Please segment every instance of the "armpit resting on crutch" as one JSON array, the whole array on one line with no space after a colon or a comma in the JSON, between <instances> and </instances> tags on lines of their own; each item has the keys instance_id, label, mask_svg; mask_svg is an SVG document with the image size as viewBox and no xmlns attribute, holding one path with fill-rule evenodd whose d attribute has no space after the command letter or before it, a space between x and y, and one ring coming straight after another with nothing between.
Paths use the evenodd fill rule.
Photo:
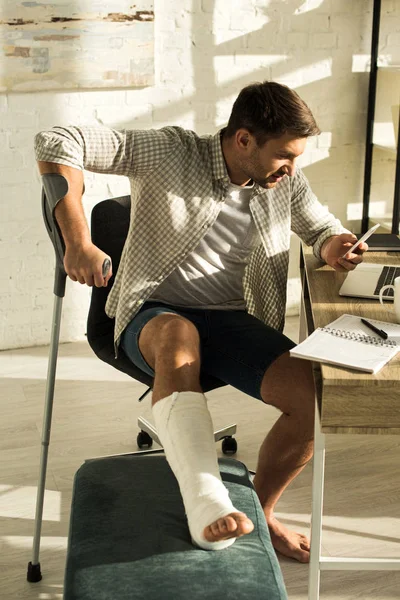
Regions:
<instances>
[{"instance_id":1,"label":"armpit resting on crutch","mask_svg":"<svg viewBox=\"0 0 400 600\"><path fill-rule=\"evenodd\" d=\"M204 529L219 519L232 513L239 512L233 505L229 497L229 492L221 480L214 441L212 420L207 405L207 399L203 393L187 391L183 392L174 392L169 396L154 403L152 410L158 434L165 451L167 460L178 482L183 500L193 543L204 549L219 550L229 547L234 543L236 537L215 542L208 542L204 536Z\"/></svg>"}]
</instances>

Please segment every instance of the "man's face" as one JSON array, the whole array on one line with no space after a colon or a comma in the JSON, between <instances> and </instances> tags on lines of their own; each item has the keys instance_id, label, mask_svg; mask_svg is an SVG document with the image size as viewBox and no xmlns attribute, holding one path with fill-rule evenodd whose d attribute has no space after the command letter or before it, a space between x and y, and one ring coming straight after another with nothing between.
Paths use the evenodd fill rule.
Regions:
<instances>
[{"instance_id":1,"label":"man's face","mask_svg":"<svg viewBox=\"0 0 400 600\"><path fill-rule=\"evenodd\" d=\"M258 146L255 137L247 132L247 146L242 147L239 154L239 164L244 174L262 187L268 189L275 187L280 180L286 175L293 176L295 172L295 161L304 151L307 139L295 137L287 133L278 138L268 140L263 146Z\"/></svg>"}]
</instances>

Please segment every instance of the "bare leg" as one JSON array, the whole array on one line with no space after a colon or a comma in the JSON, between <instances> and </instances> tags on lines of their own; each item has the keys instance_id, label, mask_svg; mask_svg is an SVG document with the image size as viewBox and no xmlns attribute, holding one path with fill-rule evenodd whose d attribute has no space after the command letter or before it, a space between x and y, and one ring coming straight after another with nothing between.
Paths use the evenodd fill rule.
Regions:
<instances>
[{"instance_id":1,"label":"bare leg","mask_svg":"<svg viewBox=\"0 0 400 600\"><path fill-rule=\"evenodd\" d=\"M153 405L160 400L169 396L174 392L190 391L195 392L202 392L200 384L200 343L197 329L188 320L169 314L164 314L153 318L142 330L139 340L139 347L145 359L155 371L152 399ZM254 528L253 524L243 512L233 512L208 525L204 531L204 538L211 543L241 536L251 532Z\"/></svg>"},{"instance_id":2,"label":"bare leg","mask_svg":"<svg viewBox=\"0 0 400 600\"><path fill-rule=\"evenodd\" d=\"M294 558L302 562L309 562L310 543L308 539L303 535L290 531L274 517L274 508L282 493L292 480L301 472L312 456L313 452L313 437L315 397L311 363L292 358L286 353L277 359L267 371L262 381L261 394L264 402L274 405L283 412L265 439L260 450L254 485L264 511L271 535L271 539L275 549L286 556Z\"/></svg>"}]
</instances>

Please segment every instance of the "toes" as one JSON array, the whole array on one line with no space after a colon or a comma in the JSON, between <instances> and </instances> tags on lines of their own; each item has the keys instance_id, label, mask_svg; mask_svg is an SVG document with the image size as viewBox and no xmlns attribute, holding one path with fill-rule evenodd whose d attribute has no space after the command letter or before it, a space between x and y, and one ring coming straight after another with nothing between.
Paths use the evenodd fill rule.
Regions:
<instances>
[{"instance_id":1,"label":"toes","mask_svg":"<svg viewBox=\"0 0 400 600\"><path fill-rule=\"evenodd\" d=\"M280 528L270 528L271 538L274 548L283 555L296 560L302 563L310 563L310 542L306 536L302 534L289 531L285 527L281 526Z\"/></svg>"},{"instance_id":2,"label":"toes","mask_svg":"<svg viewBox=\"0 0 400 600\"><path fill-rule=\"evenodd\" d=\"M221 535L220 532L219 523L218 521L216 522L211 524L209 528L210 529L212 534L215 539L219 539Z\"/></svg>"},{"instance_id":3,"label":"toes","mask_svg":"<svg viewBox=\"0 0 400 600\"><path fill-rule=\"evenodd\" d=\"M293 557L302 563L310 563L310 547L308 539L304 536L299 536L299 546L293 546Z\"/></svg>"},{"instance_id":4,"label":"toes","mask_svg":"<svg viewBox=\"0 0 400 600\"><path fill-rule=\"evenodd\" d=\"M230 515L229 515L217 521L220 524L222 524L224 533L231 533L235 532L238 528L238 523L236 519Z\"/></svg>"},{"instance_id":5,"label":"toes","mask_svg":"<svg viewBox=\"0 0 400 600\"><path fill-rule=\"evenodd\" d=\"M309 540L304 535L298 534L298 545L293 546L294 551L292 556L302 563L310 563L310 544Z\"/></svg>"},{"instance_id":6,"label":"toes","mask_svg":"<svg viewBox=\"0 0 400 600\"><path fill-rule=\"evenodd\" d=\"M218 528L221 534L222 532L223 534L229 531L229 522L224 518L222 519L220 519L217 523Z\"/></svg>"},{"instance_id":7,"label":"toes","mask_svg":"<svg viewBox=\"0 0 400 600\"><path fill-rule=\"evenodd\" d=\"M310 556L309 552L301 551L300 550L297 554L299 562L304 563L309 563L310 561Z\"/></svg>"},{"instance_id":8,"label":"toes","mask_svg":"<svg viewBox=\"0 0 400 600\"><path fill-rule=\"evenodd\" d=\"M236 521L239 536L250 533L254 529L254 525L250 519L249 519L245 513L236 513L232 515L229 516L232 518Z\"/></svg>"},{"instance_id":9,"label":"toes","mask_svg":"<svg viewBox=\"0 0 400 600\"><path fill-rule=\"evenodd\" d=\"M220 519L215 523L216 530L220 532L219 533L224 535L228 533L232 532L236 530L237 526L236 522L231 518L229 517L225 517Z\"/></svg>"},{"instance_id":10,"label":"toes","mask_svg":"<svg viewBox=\"0 0 400 600\"><path fill-rule=\"evenodd\" d=\"M251 532L254 528L253 524L244 513L233 513L214 522L205 529L204 534L208 541L218 541L223 539L227 539L234 536L239 537Z\"/></svg>"},{"instance_id":11,"label":"toes","mask_svg":"<svg viewBox=\"0 0 400 600\"><path fill-rule=\"evenodd\" d=\"M309 552L310 552L310 543L309 539L305 536L304 535L300 535L299 538L300 544L300 548Z\"/></svg>"},{"instance_id":12,"label":"toes","mask_svg":"<svg viewBox=\"0 0 400 600\"><path fill-rule=\"evenodd\" d=\"M287 557L292 558L302 563L310 563L310 553L294 545L290 544L285 548L279 548L279 552Z\"/></svg>"},{"instance_id":13,"label":"toes","mask_svg":"<svg viewBox=\"0 0 400 600\"><path fill-rule=\"evenodd\" d=\"M213 523L209 527L213 536L218 540L222 537L227 535L233 532L237 529L237 525L234 519L228 517L224 517Z\"/></svg>"},{"instance_id":14,"label":"toes","mask_svg":"<svg viewBox=\"0 0 400 600\"><path fill-rule=\"evenodd\" d=\"M301 542L300 544L300 548L303 550L310 552L310 546L309 542L305 541L307 542Z\"/></svg>"},{"instance_id":15,"label":"toes","mask_svg":"<svg viewBox=\"0 0 400 600\"><path fill-rule=\"evenodd\" d=\"M247 519L243 519L241 523L240 524L240 528L241 532L240 535L242 535L250 533L254 530L254 525L251 520Z\"/></svg>"}]
</instances>

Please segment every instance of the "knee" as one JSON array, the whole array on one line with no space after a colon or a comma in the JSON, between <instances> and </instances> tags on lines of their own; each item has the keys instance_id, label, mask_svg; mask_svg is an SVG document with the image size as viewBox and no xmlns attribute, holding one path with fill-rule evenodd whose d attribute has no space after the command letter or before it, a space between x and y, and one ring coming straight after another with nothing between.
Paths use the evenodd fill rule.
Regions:
<instances>
[{"instance_id":1,"label":"knee","mask_svg":"<svg viewBox=\"0 0 400 600\"><path fill-rule=\"evenodd\" d=\"M167 371L168 372L179 370L182 377L186 374L199 371L201 358L200 353L200 338L197 328L188 320L178 316L171 318L166 322L162 326L159 333L157 346L155 352L155 372Z\"/></svg>"},{"instance_id":2,"label":"knee","mask_svg":"<svg viewBox=\"0 0 400 600\"><path fill-rule=\"evenodd\" d=\"M199 344L200 340L198 331L195 325L187 319L178 315L160 315L168 318L164 318L163 322L159 322L159 346L165 347L170 346Z\"/></svg>"},{"instance_id":3,"label":"knee","mask_svg":"<svg viewBox=\"0 0 400 600\"><path fill-rule=\"evenodd\" d=\"M188 320L173 313L163 313L153 318L145 325L140 333L138 341L139 348L147 363L154 369L156 363L161 356L164 361L167 357L174 359L176 352L189 349L191 354L198 354L200 345L199 336L196 327Z\"/></svg>"},{"instance_id":4,"label":"knee","mask_svg":"<svg viewBox=\"0 0 400 600\"><path fill-rule=\"evenodd\" d=\"M290 357L289 353L287 352L276 359L266 371L262 380L261 389L261 396L264 402L274 406L287 415L297 415L308 419L313 417L315 408L315 389L312 368L312 362Z\"/></svg>"}]
</instances>

